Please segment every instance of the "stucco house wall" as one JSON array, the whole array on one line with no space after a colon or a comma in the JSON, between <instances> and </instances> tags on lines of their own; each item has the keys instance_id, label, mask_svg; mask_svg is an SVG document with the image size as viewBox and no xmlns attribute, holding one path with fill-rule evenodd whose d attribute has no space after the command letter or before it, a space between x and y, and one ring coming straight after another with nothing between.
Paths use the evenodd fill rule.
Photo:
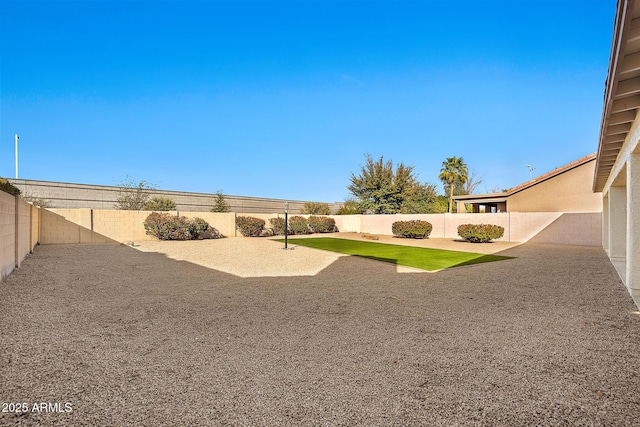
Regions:
<instances>
[{"instance_id":1,"label":"stucco house wall","mask_svg":"<svg viewBox=\"0 0 640 427\"><path fill-rule=\"evenodd\" d=\"M511 212L602 212L602 194L592 192L592 181L595 169L595 158L594 160L567 171L510 195L507 199L507 210Z\"/></svg>"},{"instance_id":2,"label":"stucco house wall","mask_svg":"<svg viewBox=\"0 0 640 427\"><path fill-rule=\"evenodd\" d=\"M491 206L499 212L548 212L579 213L602 212L603 208L602 193L594 193L591 184L596 165L596 154L591 154L511 189L501 193L478 195L463 195L453 197L457 204L457 212L462 213L467 212L466 206L471 206L471 213L483 213L481 207L485 206L485 212L489 212L486 207Z\"/></svg>"}]
</instances>

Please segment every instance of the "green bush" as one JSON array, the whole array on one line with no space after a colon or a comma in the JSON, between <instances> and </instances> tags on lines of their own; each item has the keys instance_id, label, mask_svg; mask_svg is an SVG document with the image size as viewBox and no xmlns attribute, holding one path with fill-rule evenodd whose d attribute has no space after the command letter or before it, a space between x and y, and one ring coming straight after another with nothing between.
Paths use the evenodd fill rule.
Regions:
<instances>
[{"instance_id":1,"label":"green bush","mask_svg":"<svg viewBox=\"0 0 640 427\"><path fill-rule=\"evenodd\" d=\"M0 178L0 190L8 193L15 196L16 195L20 195L21 193L19 189L13 185L5 178Z\"/></svg>"},{"instance_id":2,"label":"green bush","mask_svg":"<svg viewBox=\"0 0 640 427\"><path fill-rule=\"evenodd\" d=\"M289 228L293 234L308 234L310 233L307 219L303 217L299 216L293 216L288 219Z\"/></svg>"},{"instance_id":3,"label":"green bush","mask_svg":"<svg viewBox=\"0 0 640 427\"><path fill-rule=\"evenodd\" d=\"M324 215L330 215L331 211L328 203L318 202L305 202L300 212L301 214Z\"/></svg>"},{"instance_id":4,"label":"green bush","mask_svg":"<svg viewBox=\"0 0 640 427\"><path fill-rule=\"evenodd\" d=\"M346 215L363 214L366 210L361 207L358 201L352 199L348 199L344 201L342 206L337 210L336 215Z\"/></svg>"},{"instance_id":5,"label":"green bush","mask_svg":"<svg viewBox=\"0 0 640 427\"><path fill-rule=\"evenodd\" d=\"M248 237L257 237L261 236L265 225L265 221L259 218L247 216L238 216L236 219L236 225L239 230L243 236Z\"/></svg>"},{"instance_id":6,"label":"green bush","mask_svg":"<svg viewBox=\"0 0 640 427\"><path fill-rule=\"evenodd\" d=\"M272 230L273 228L274 235L284 235L285 222L285 218L271 218L269 220Z\"/></svg>"},{"instance_id":7,"label":"green bush","mask_svg":"<svg viewBox=\"0 0 640 427\"><path fill-rule=\"evenodd\" d=\"M336 227L335 225L335 221L333 218L316 216L310 216L308 219L308 225L312 232L317 233L327 233L334 232Z\"/></svg>"},{"instance_id":8,"label":"green bush","mask_svg":"<svg viewBox=\"0 0 640 427\"><path fill-rule=\"evenodd\" d=\"M198 217L196 217L191 220L191 224L193 228L192 234L194 234L194 238L198 238L206 232L210 227L208 223L204 220Z\"/></svg>"},{"instance_id":9,"label":"green bush","mask_svg":"<svg viewBox=\"0 0 640 427\"><path fill-rule=\"evenodd\" d=\"M396 236L400 237L413 238L428 238L432 230L432 224L426 221L416 220L412 220L408 221L397 221L392 224L392 233Z\"/></svg>"},{"instance_id":10,"label":"green bush","mask_svg":"<svg viewBox=\"0 0 640 427\"><path fill-rule=\"evenodd\" d=\"M488 224L464 224L459 226L458 227L458 235L469 242L476 243L487 243L494 239L502 238L504 234L504 228L500 226Z\"/></svg>"},{"instance_id":11,"label":"green bush","mask_svg":"<svg viewBox=\"0 0 640 427\"><path fill-rule=\"evenodd\" d=\"M150 211L171 211L176 209L176 204L171 198L163 196L155 196L145 203L144 209Z\"/></svg>"},{"instance_id":12,"label":"green bush","mask_svg":"<svg viewBox=\"0 0 640 427\"><path fill-rule=\"evenodd\" d=\"M164 213L159 213L153 212L144 220L144 226L147 234L154 236L161 240L189 240L209 238L219 238L224 237L214 228L209 226L207 222L199 218L189 219L185 217Z\"/></svg>"}]
</instances>

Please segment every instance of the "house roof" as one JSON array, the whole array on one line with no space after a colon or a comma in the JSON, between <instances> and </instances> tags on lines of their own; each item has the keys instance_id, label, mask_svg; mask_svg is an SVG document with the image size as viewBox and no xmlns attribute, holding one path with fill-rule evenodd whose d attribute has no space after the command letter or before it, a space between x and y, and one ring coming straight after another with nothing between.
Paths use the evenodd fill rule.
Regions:
<instances>
[{"instance_id":1,"label":"house roof","mask_svg":"<svg viewBox=\"0 0 640 427\"><path fill-rule=\"evenodd\" d=\"M635 120L637 112L640 107L640 2L633 0L618 0L613 35L608 74L605 86L603 114L602 115L596 166L593 184L593 192L602 192L615 165L620 151L624 144Z\"/></svg>"},{"instance_id":2,"label":"house roof","mask_svg":"<svg viewBox=\"0 0 640 427\"><path fill-rule=\"evenodd\" d=\"M496 193L473 195L468 195L454 196L453 200L472 200L481 199L485 202L492 202L505 201L507 197L543 182L568 171L592 161L596 160L596 153L592 153L570 163L555 169L538 177L510 189L504 192Z\"/></svg>"}]
</instances>

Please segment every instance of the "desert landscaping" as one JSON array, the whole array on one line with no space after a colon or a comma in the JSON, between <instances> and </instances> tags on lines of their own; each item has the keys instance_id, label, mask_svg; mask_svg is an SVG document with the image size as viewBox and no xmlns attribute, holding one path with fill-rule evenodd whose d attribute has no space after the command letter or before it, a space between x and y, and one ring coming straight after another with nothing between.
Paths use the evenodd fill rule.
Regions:
<instances>
[{"instance_id":1,"label":"desert landscaping","mask_svg":"<svg viewBox=\"0 0 640 427\"><path fill-rule=\"evenodd\" d=\"M4 325L1 351L0 390L18 402L59 402L72 408L70 412L1 413L2 425L470 425L633 425L640 410L637 344L640 340L637 309L602 249L591 247L527 244L502 248L499 244L481 245L514 258L510 260L453 268L435 273L403 274L392 264L300 247L285 252L280 243L264 239L232 238L207 241L142 243L139 248L111 245L50 245L37 247L21 268L6 278L0 291L0 322ZM187 250L199 246L212 264L187 259ZM263 261L251 274L241 265L258 254ZM221 253L231 253L238 264L233 271ZM254 246L234 253L233 244ZM396 239L417 244L420 240Z\"/></svg>"}]
</instances>

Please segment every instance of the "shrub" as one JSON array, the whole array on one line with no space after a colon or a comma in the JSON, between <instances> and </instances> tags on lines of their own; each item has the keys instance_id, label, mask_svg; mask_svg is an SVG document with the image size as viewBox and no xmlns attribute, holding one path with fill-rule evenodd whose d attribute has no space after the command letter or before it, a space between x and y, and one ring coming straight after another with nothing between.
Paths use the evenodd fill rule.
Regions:
<instances>
[{"instance_id":1,"label":"shrub","mask_svg":"<svg viewBox=\"0 0 640 427\"><path fill-rule=\"evenodd\" d=\"M432 230L432 224L426 221L416 220L409 221L397 221L392 224L392 233L396 236L400 237L413 238L428 238Z\"/></svg>"},{"instance_id":2,"label":"shrub","mask_svg":"<svg viewBox=\"0 0 640 427\"><path fill-rule=\"evenodd\" d=\"M500 226L488 224L464 224L459 226L458 227L458 235L469 242L476 243L486 243L492 241L490 240L501 238L504 234L504 228Z\"/></svg>"},{"instance_id":3,"label":"shrub","mask_svg":"<svg viewBox=\"0 0 640 427\"><path fill-rule=\"evenodd\" d=\"M307 219L303 217L299 216L291 216L288 221L289 225L289 228L293 234L309 234L309 228Z\"/></svg>"},{"instance_id":4,"label":"shrub","mask_svg":"<svg viewBox=\"0 0 640 427\"><path fill-rule=\"evenodd\" d=\"M283 218L271 218L269 221L275 235L284 235L285 219Z\"/></svg>"},{"instance_id":5,"label":"shrub","mask_svg":"<svg viewBox=\"0 0 640 427\"><path fill-rule=\"evenodd\" d=\"M191 220L192 230L192 234L194 235L194 239L197 239L210 228L209 224L204 220L198 217L196 217Z\"/></svg>"},{"instance_id":6,"label":"shrub","mask_svg":"<svg viewBox=\"0 0 640 427\"><path fill-rule=\"evenodd\" d=\"M147 203L146 201L144 208L149 211L171 211L176 209L176 204L171 198L163 196L156 196L150 199Z\"/></svg>"},{"instance_id":7,"label":"shrub","mask_svg":"<svg viewBox=\"0 0 640 427\"><path fill-rule=\"evenodd\" d=\"M236 225L239 230L243 236L248 237L257 237L261 236L265 225L265 221L259 218L247 216L238 216L236 219Z\"/></svg>"},{"instance_id":8,"label":"shrub","mask_svg":"<svg viewBox=\"0 0 640 427\"><path fill-rule=\"evenodd\" d=\"M0 178L0 190L8 193L15 196L16 195L20 195L20 190L9 182L6 178Z\"/></svg>"},{"instance_id":9,"label":"shrub","mask_svg":"<svg viewBox=\"0 0 640 427\"><path fill-rule=\"evenodd\" d=\"M330 215L331 211L328 203L316 202L305 202L300 212L301 214L324 215Z\"/></svg>"},{"instance_id":10,"label":"shrub","mask_svg":"<svg viewBox=\"0 0 640 427\"><path fill-rule=\"evenodd\" d=\"M336 227L335 224L335 220L332 218L316 216L310 216L308 219L308 225L312 232L317 233L327 233L334 232Z\"/></svg>"},{"instance_id":11,"label":"shrub","mask_svg":"<svg viewBox=\"0 0 640 427\"><path fill-rule=\"evenodd\" d=\"M339 209L336 213L336 215L346 215L361 214L365 213L365 209L361 208L359 202L353 199L347 199Z\"/></svg>"},{"instance_id":12,"label":"shrub","mask_svg":"<svg viewBox=\"0 0 640 427\"><path fill-rule=\"evenodd\" d=\"M199 218L189 219L185 217L164 213L159 213L153 212L144 220L144 226L147 234L152 235L161 240L187 240L211 238L219 238L225 237L214 228L209 226L207 222Z\"/></svg>"},{"instance_id":13,"label":"shrub","mask_svg":"<svg viewBox=\"0 0 640 427\"><path fill-rule=\"evenodd\" d=\"M26 193L23 195L23 199L29 203L30 203L35 206L43 208L48 208L52 207L52 204L50 200L39 197L33 196Z\"/></svg>"}]
</instances>

